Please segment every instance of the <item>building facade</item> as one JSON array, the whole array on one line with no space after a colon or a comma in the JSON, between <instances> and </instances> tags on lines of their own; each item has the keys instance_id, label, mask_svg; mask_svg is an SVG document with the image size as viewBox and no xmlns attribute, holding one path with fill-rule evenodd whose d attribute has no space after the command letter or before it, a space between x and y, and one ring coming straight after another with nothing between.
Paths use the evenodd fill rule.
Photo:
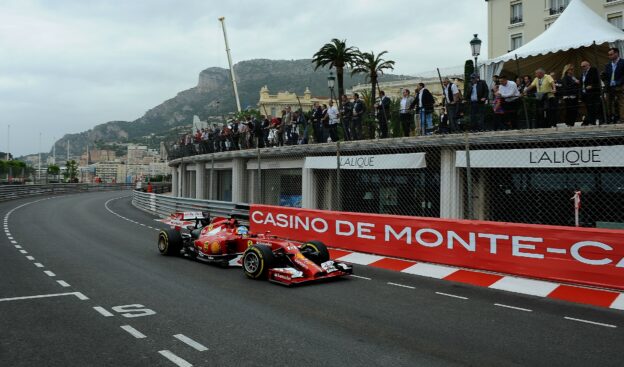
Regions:
<instances>
[{"instance_id":1,"label":"building facade","mask_svg":"<svg viewBox=\"0 0 624 367\"><path fill-rule=\"evenodd\" d=\"M281 117L281 111L289 106L294 110L298 109L300 105L304 112L311 110L314 103L317 102L321 104L328 102L329 97L313 97L310 90L306 87L303 96L297 96L297 94L286 91L287 92L279 92L272 96L267 86L263 86L260 91L260 98L258 104L258 108L261 114L275 117L277 116Z\"/></svg>"},{"instance_id":2,"label":"building facade","mask_svg":"<svg viewBox=\"0 0 624 367\"><path fill-rule=\"evenodd\" d=\"M624 125L607 125L579 128L521 130L463 135L444 135L306 145L225 152L186 157L171 161L173 196L246 203L253 203L341 211L392 214L436 218L474 219L539 224L574 225L574 205L571 198L577 190L582 192L583 201L580 219L583 226L604 226L609 223L624 224L624 159ZM466 144L470 145L470 169L467 164Z\"/></svg>"},{"instance_id":3,"label":"building facade","mask_svg":"<svg viewBox=\"0 0 624 367\"><path fill-rule=\"evenodd\" d=\"M554 22L565 9L571 0L486 0L488 9L488 58L495 58L520 47L538 36ZM624 0L582 0L595 12L619 28L624 29L623 17L624 9Z\"/></svg>"}]
</instances>

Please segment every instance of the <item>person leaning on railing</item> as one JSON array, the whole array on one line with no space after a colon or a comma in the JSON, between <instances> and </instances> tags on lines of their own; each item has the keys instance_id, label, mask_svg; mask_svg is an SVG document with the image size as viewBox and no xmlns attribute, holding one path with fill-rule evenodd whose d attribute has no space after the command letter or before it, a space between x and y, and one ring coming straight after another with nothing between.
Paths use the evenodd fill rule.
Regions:
<instances>
[{"instance_id":1,"label":"person leaning on railing","mask_svg":"<svg viewBox=\"0 0 624 367\"><path fill-rule=\"evenodd\" d=\"M521 96L516 83L512 81L510 81L506 75L501 75L499 78L499 84L495 96L501 98L501 106L504 113L503 114L501 119L502 125L500 128L505 129L518 129L517 122L518 104L520 96Z\"/></svg>"},{"instance_id":2,"label":"person leaning on railing","mask_svg":"<svg viewBox=\"0 0 624 367\"><path fill-rule=\"evenodd\" d=\"M569 126L574 126L578 115L578 99L580 91L580 81L574 76L574 66L571 64L567 64L563 70L561 82L561 93L565 108L565 113L564 122Z\"/></svg>"},{"instance_id":3,"label":"person leaning on railing","mask_svg":"<svg viewBox=\"0 0 624 367\"><path fill-rule=\"evenodd\" d=\"M555 95L556 91L555 82L551 76L546 74L545 70L540 68L535 71L535 78L531 84L526 88L524 93L525 95L534 90L536 90L537 105L537 122L538 128L552 127L556 126L557 110Z\"/></svg>"}]
</instances>

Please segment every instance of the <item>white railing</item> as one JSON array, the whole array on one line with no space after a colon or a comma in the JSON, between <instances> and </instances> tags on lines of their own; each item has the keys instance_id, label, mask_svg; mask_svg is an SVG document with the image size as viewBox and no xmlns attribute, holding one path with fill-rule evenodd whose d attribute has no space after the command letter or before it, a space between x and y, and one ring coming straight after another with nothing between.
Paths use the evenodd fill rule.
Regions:
<instances>
[{"instance_id":1,"label":"white railing","mask_svg":"<svg viewBox=\"0 0 624 367\"><path fill-rule=\"evenodd\" d=\"M44 195L57 195L96 191L107 191L132 189L133 185L129 184L59 184L35 185L0 185L0 202L28 197Z\"/></svg>"},{"instance_id":2,"label":"white railing","mask_svg":"<svg viewBox=\"0 0 624 367\"><path fill-rule=\"evenodd\" d=\"M244 203L237 203L218 201L194 199L147 193L136 190L133 193L132 204L136 207L147 212L163 217L175 212L192 211L196 211L209 212L211 216L217 216L228 217L234 215L240 218L247 218L249 215L249 205Z\"/></svg>"}]
</instances>

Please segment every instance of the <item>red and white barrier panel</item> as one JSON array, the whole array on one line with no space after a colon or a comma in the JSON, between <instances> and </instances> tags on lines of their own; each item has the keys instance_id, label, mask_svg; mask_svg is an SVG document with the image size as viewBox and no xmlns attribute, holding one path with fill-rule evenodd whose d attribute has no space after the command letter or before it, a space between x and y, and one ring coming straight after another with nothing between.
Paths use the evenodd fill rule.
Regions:
<instances>
[{"instance_id":1,"label":"red and white barrier panel","mask_svg":"<svg viewBox=\"0 0 624 367\"><path fill-rule=\"evenodd\" d=\"M252 205L250 212L251 231L260 233L268 231L275 235L302 241L316 239L324 242L329 246L360 252L504 273L516 275L624 290L624 231L616 230L476 221L339 212L259 205Z\"/></svg>"}]
</instances>

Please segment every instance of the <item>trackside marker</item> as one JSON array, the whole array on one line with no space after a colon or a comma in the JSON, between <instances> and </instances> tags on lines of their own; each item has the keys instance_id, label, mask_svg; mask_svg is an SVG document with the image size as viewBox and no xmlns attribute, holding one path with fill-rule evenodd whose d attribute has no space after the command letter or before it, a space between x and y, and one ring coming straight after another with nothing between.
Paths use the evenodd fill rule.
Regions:
<instances>
[{"instance_id":1,"label":"trackside marker","mask_svg":"<svg viewBox=\"0 0 624 367\"><path fill-rule=\"evenodd\" d=\"M22 249L22 246L20 245L15 245L13 246L17 249Z\"/></svg>"},{"instance_id":2,"label":"trackside marker","mask_svg":"<svg viewBox=\"0 0 624 367\"><path fill-rule=\"evenodd\" d=\"M126 331L137 339L146 338L147 336L142 333L131 326L129 325L125 325L121 326L121 328Z\"/></svg>"},{"instance_id":3,"label":"trackside marker","mask_svg":"<svg viewBox=\"0 0 624 367\"><path fill-rule=\"evenodd\" d=\"M108 311L104 308L100 306L96 306L92 308L103 316L106 317L112 317L115 315Z\"/></svg>"},{"instance_id":4,"label":"trackside marker","mask_svg":"<svg viewBox=\"0 0 624 367\"><path fill-rule=\"evenodd\" d=\"M192 367L192 364L189 363L185 360L172 353L171 351L167 350L162 350L158 352L160 354L175 364L180 367Z\"/></svg>"},{"instance_id":5,"label":"trackside marker","mask_svg":"<svg viewBox=\"0 0 624 367\"><path fill-rule=\"evenodd\" d=\"M186 336L182 334L177 334L173 337L195 349L200 352L208 350L208 348L201 344Z\"/></svg>"},{"instance_id":6,"label":"trackside marker","mask_svg":"<svg viewBox=\"0 0 624 367\"><path fill-rule=\"evenodd\" d=\"M563 317L568 320L580 322L594 325L612 328L616 328L617 326L609 324L601 323L587 320L574 318L568 317Z\"/></svg>"},{"instance_id":7,"label":"trackside marker","mask_svg":"<svg viewBox=\"0 0 624 367\"><path fill-rule=\"evenodd\" d=\"M23 254L28 254L28 252L27 251L22 249L23 250L18 251Z\"/></svg>"},{"instance_id":8,"label":"trackside marker","mask_svg":"<svg viewBox=\"0 0 624 367\"><path fill-rule=\"evenodd\" d=\"M527 312L531 312L533 311L529 309L512 306L501 304L495 303L494 306L506 308L520 311Z\"/></svg>"},{"instance_id":9,"label":"trackside marker","mask_svg":"<svg viewBox=\"0 0 624 367\"><path fill-rule=\"evenodd\" d=\"M624 293L621 293L610 306L610 308L621 310L624 310Z\"/></svg>"},{"instance_id":10,"label":"trackside marker","mask_svg":"<svg viewBox=\"0 0 624 367\"><path fill-rule=\"evenodd\" d=\"M39 268L43 268L44 266L43 264L39 263L34 263L35 266Z\"/></svg>"},{"instance_id":11,"label":"trackside marker","mask_svg":"<svg viewBox=\"0 0 624 367\"><path fill-rule=\"evenodd\" d=\"M20 297L4 298L0 299L0 302L16 301L21 300L25 300L45 298L65 296L69 296L72 295L77 297L78 299L82 300L86 300L90 299L83 294L79 292L71 292L69 293L64 293L50 294L30 296Z\"/></svg>"},{"instance_id":12,"label":"trackside marker","mask_svg":"<svg viewBox=\"0 0 624 367\"><path fill-rule=\"evenodd\" d=\"M45 273L45 274L51 277L55 277L57 275L51 271L47 270L43 272Z\"/></svg>"},{"instance_id":13,"label":"trackside marker","mask_svg":"<svg viewBox=\"0 0 624 367\"><path fill-rule=\"evenodd\" d=\"M70 285L66 282L62 280L57 280L57 283L63 287L70 287Z\"/></svg>"},{"instance_id":14,"label":"trackside marker","mask_svg":"<svg viewBox=\"0 0 624 367\"><path fill-rule=\"evenodd\" d=\"M415 287L396 283L388 282L387 284L389 285L405 288L411 289L415 289Z\"/></svg>"},{"instance_id":15,"label":"trackside marker","mask_svg":"<svg viewBox=\"0 0 624 367\"><path fill-rule=\"evenodd\" d=\"M469 299L467 297L459 296L451 294L440 292L435 292L436 294L448 297L460 299L465 300Z\"/></svg>"},{"instance_id":16,"label":"trackside marker","mask_svg":"<svg viewBox=\"0 0 624 367\"><path fill-rule=\"evenodd\" d=\"M27 259L31 261L35 260L36 259L32 256L26 256Z\"/></svg>"}]
</instances>

